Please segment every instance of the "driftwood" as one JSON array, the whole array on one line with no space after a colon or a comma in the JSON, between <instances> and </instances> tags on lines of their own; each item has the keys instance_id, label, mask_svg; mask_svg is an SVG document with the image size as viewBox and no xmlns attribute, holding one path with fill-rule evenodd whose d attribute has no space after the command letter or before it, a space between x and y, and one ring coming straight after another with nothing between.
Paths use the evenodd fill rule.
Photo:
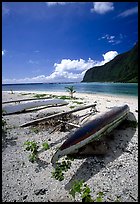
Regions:
<instances>
[{"instance_id":1,"label":"driftwood","mask_svg":"<svg viewBox=\"0 0 140 204\"><path fill-rule=\"evenodd\" d=\"M73 127L80 128L80 125L75 124L64 121L60 120L57 120L62 123L67 124Z\"/></svg>"},{"instance_id":2,"label":"driftwood","mask_svg":"<svg viewBox=\"0 0 140 204\"><path fill-rule=\"evenodd\" d=\"M43 97L45 98L42 97L40 98L34 98L24 99L11 101L5 101L1 103L3 104L12 103L16 102L14 103L18 102L27 101L34 100L47 99L52 98L50 97Z\"/></svg>"},{"instance_id":3,"label":"driftwood","mask_svg":"<svg viewBox=\"0 0 140 204\"><path fill-rule=\"evenodd\" d=\"M79 111L92 107L95 107L97 105L95 104L91 104L93 105L89 105L82 107L78 108L65 112L63 112L55 114L45 117L37 119L33 121L31 121L27 123L22 124L20 127L26 127L31 125L36 124L45 120L51 119L56 117L63 116L67 114L69 114Z\"/></svg>"}]
</instances>

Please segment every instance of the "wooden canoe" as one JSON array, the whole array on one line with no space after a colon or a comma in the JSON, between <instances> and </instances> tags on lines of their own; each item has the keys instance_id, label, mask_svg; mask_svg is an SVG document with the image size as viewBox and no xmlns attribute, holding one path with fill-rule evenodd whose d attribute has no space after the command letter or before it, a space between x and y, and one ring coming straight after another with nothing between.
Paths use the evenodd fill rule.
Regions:
<instances>
[{"instance_id":1,"label":"wooden canoe","mask_svg":"<svg viewBox=\"0 0 140 204\"><path fill-rule=\"evenodd\" d=\"M98 139L104 135L110 132L120 124L126 117L130 110L128 105L124 105L119 107L114 107L109 111L106 112L102 114L97 115L97 117L83 125L75 131L74 132L69 134L68 137L68 138L60 147L53 156L51 162L54 163L61 157L65 155L70 154L74 152L83 146L93 141Z\"/></svg>"},{"instance_id":2,"label":"wooden canoe","mask_svg":"<svg viewBox=\"0 0 140 204\"><path fill-rule=\"evenodd\" d=\"M12 105L6 105L2 107L3 110L5 115L8 114L16 113L24 111L24 110L33 108L42 106L53 105L67 105L68 103L62 99L48 99L44 100L41 100L29 102Z\"/></svg>"}]
</instances>

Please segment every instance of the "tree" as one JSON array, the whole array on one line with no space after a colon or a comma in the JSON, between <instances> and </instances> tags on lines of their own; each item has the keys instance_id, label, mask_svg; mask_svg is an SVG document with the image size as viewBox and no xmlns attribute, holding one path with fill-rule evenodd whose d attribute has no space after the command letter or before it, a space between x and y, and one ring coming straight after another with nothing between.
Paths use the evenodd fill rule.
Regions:
<instances>
[{"instance_id":1,"label":"tree","mask_svg":"<svg viewBox=\"0 0 140 204\"><path fill-rule=\"evenodd\" d=\"M73 94L77 91L75 91L73 86L69 86L71 87L65 87L70 94L71 98L73 98Z\"/></svg>"}]
</instances>

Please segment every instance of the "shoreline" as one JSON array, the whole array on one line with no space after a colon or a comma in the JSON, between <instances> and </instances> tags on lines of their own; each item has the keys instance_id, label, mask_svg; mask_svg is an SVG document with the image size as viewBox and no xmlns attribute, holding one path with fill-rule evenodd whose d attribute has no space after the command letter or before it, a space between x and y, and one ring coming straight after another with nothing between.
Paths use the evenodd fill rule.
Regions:
<instances>
[{"instance_id":1,"label":"shoreline","mask_svg":"<svg viewBox=\"0 0 140 204\"><path fill-rule=\"evenodd\" d=\"M134 202L138 201L138 127L134 128L125 126L121 129L116 129L110 135L112 139L106 144L109 145L108 153L103 156L93 155L75 159L74 160L70 169L64 173L64 180L60 182L51 176L54 169L51 163L52 156L60 145L65 141L70 130L65 132L57 130L54 131L54 127L35 126L34 128L31 126L25 128L21 128L20 125L26 122L46 116L48 113L52 113L55 111L64 111L71 110L71 105L76 107L96 103L96 107L98 111L93 117L105 111L108 111L111 107L128 104L130 108L130 113L127 119L138 121L138 99L133 97L123 97L111 95L79 93L74 93L75 100L68 100L68 105L60 107L52 107L32 112L2 116L6 121L7 133L1 136L3 140L2 153L2 198L3 202L70 202L74 200L69 193L69 189L73 181L84 179L86 183L90 188L92 197L96 198L98 192L100 191L104 193L103 202L115 201L118 197L121 202ZM63 95L69 96L69 92L27 91L14 91L14 95L9 91L2 91L2 101L6 101L31 98L34 98L34 94ZM40 153L38 162L32 163L28 160L29 152L25 151L23 145L26 140L32 141L33 140L37 142L40 146L42 142L47 140L51 148L44 152ZM85 114L90 110L86 110L76 113L80 115ZM81 201L79 197L76 197L76 201ZM37 128L37 132L33 131Z\"/></svg>"},{"instance_id":2,"label":"shoreline","mask_svg":"<svg viewBox=\"0 0 140 204\"><path fill-rule=\"evenodd\" d=\"M119 94L121 95L115 94L104 93L100 93L94 92L96 93L92 93L84 92L86 93L82 92L77 92L77 90L75 94L74 92L74 95L78 94L85 95L96 95L104 97L104 96L107 97L112 97L127 98L131 98L138 99L138 96L134 95ZM12 91L15 93L20 93L18 94L23 93L31 93L40 94L38 93L43 94L56 94L59 95L57 94L66 95L70 94L66 91L24 91L20 90L22 91ZM11 93L11 91L2 91L2 93Z\"/></svg>"}]
</instances>

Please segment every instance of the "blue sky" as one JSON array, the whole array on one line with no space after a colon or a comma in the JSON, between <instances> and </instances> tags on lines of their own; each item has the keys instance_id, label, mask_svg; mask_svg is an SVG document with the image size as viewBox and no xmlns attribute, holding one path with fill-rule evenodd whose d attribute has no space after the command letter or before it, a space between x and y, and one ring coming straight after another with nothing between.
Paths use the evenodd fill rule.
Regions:
<instances>
[{"instance_id":1,"label":"blue sky","mask_svg":"<svg viewBox=\"0 0 140 204\"><path fill-rule=\"evenodd\" d=\"M138 40L138 2L3 2L2 5L2 83L15 83L60 82L77 82L81 81L86 70L94 66L102 65L114 58L115 56L131 49Z\"/></svg>"}]
</instances>

